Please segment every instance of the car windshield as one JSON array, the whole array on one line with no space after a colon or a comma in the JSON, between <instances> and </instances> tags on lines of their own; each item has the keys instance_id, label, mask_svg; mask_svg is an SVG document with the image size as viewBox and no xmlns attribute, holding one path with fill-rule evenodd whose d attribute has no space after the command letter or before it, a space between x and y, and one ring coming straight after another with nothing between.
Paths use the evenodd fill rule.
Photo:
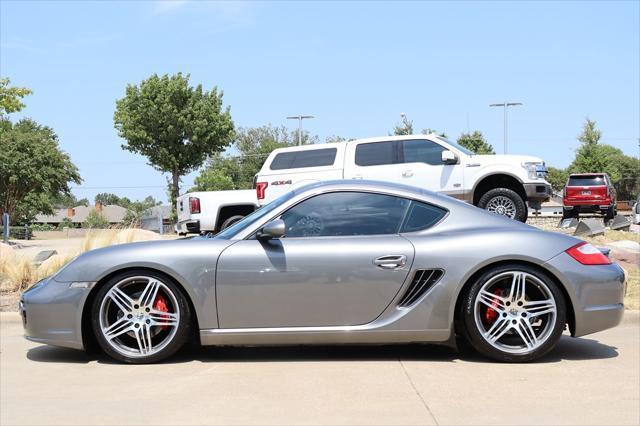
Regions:
<instances>
[{"instance_id":1,"label":"car windshield","mask_svg":"<svg viewBox=\"0 0 640 426\"><path fill-rule=\"evenodd\" d=\"M476 155L475 153L462 146L457 143L447 139L445 137L439 136L437 138L448 144L452 146L458 150L468 155L473 156L471 155Z\"/></svg>"},{"instance_id":2,"label":"car windshield","mask_svg":"<svg viewBox=\"0 0 640 426\"><path fill-rule=\"evenodd\" d=\"M280 205L290 199L294 194L293 190L285 194L268 204L258 209L249 215L217 234L214 238L227 240L230 239L239 232L245 229L258 220L259 220L269 213L274 210Z\"/></svg>"}]
</instances>

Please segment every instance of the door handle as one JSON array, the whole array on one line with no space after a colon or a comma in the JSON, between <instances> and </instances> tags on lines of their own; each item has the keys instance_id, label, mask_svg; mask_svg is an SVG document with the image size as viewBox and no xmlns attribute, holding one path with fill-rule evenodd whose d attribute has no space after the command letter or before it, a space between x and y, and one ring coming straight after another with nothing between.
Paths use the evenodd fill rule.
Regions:
<instances>
[{"instance_id":1,"label":"door handle","mask_svg":"<svg viewBox=\"0 0 640 426\"><path fill-rule=\"evenodd\" d=\"M413 176L413 172L411 170L407 170L402 173L402 176L406 178L411 177Z\"/></svg>"},{"instance_id":2,"label":"door handle","mask_svg":"<svg viewBox=\"0 0 640 426\"><path fill-rule=\"evenodd\" d=\"M407 257L404 255L388 255L382 256L377 258L373 260L373 264L379 267L386 269L392 269L400 267L406 265Z\"/></svg>"},{"instance_id":3,"label":"door handle","mask_svg":"<svg viewBox=\"0 0 640 426\"><path fill-rule=\"evenodd\" d=\"M355 175L351 178L354 179L363 179L362 175Z\"/></svg>"}]
</instances>

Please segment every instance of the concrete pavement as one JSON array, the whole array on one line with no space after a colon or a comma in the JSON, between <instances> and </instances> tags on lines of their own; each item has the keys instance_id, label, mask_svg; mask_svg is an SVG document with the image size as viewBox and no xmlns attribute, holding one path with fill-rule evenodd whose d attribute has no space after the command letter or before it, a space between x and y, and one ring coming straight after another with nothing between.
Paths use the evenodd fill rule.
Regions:
<instances>
[{"instance_id":1,"label":"concrete pavement","mask_svg":"<svg viewBox=\"0 0 640 426\"><path fill-rule=\"evenodd\" d=\"M136 366L116 364L103 357L89 357L82 352L38 345L23 340L20 319L16 313L0 313L0 421L1 425L22 424L137 424L427 424L640 424L640 330L637 311L628 314L623 326L579 339L563 337L557 349L540 362L524 365L494 364L471 354L460 355L446 348L416 345L372 347L200 348L183 350L176 358L165 364Z\"/></svg>"}]
</instances>

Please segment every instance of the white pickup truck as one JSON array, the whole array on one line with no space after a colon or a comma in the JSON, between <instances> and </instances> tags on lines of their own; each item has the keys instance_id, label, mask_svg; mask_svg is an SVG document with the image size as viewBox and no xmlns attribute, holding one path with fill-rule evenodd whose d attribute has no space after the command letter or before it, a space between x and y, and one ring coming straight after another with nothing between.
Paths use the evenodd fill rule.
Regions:
<instances>
[{"instance_id":1,"label":"white pickup truck","mask_svg":"<svg viewBox=\"0 0 640 426\"><path fill-rule=\"evenodd\" d=\"M177 211L178 221L175 227L176 233L183 235L190 233L205 233L209 232L216 233L241 219L255 210L258 206L255 190L231 190L229 191L214 191L192 192L181 195L177 199Z\"/></svg>"},{"instance_id":2,"label":"white pickup truck","mask_svg":"<svg viewBox=\"0 0 640 426\"><path fill-rule=\"evenodd\" d=\"M270 154L255 179L256 196L260 205L268 203L282 194L305 184L320 181L339 179L366 179L397 182L443 193L461 199L481 208L525 222L528 215L528 206L539 210L541 202L548 200L551 194L551 185L545 180L547 173L544 161L538 157L510 155L476 155L455 143L437 135L390 136L356 140L338 143L309 145L277 149Z\"/></svg>"}]
</instances>

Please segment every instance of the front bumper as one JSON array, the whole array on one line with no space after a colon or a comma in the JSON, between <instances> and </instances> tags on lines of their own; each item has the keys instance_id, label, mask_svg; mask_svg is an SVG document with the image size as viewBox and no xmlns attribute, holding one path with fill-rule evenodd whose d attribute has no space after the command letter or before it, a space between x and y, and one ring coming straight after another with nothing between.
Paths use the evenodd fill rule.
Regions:
<instances>
[{"instance_id":1,"label":"front bumper","mask_svg":"<svg viewBox=\"0 0 640 426\"><path fill-rule=\"evenodd\" d=\"M93 283L83 283L87 286L73 286L69 283L58 282L51 278L46 278L22 294L19 304L19 313L22 318L25 338L32 341L51 345L79 349L84 349L82 335L82 309Z\"/></svg>"},{"instance_id":2,"label":"front bumper","mask_svg":"<svg viewBox=\"0 0 640 426\"><path fill-rule=\"evenodd\" d=\"M625 275L623 269L615 263L608 265L582 265L566 253L562 253L546 263L544 266L551 270L562 282L569 296L569 302L573 308L575 323L571 332L573 336L577 337L593 333L617 326L621 322L624 312L624 306L623 301L626 290Z\"/></svg>"},{"instance_id":3,"label":"front bumper","mask_svg":"<svg viewBox=\"0 0 640 426\"><path fill-rule=\"evenodd\" d=\"M529 202L534 202L540 203L549 200L552 194L552 189L551 185L545 182L539 183L524 183L523 185L525 193Z\"/></svg>"}]
</instances>

